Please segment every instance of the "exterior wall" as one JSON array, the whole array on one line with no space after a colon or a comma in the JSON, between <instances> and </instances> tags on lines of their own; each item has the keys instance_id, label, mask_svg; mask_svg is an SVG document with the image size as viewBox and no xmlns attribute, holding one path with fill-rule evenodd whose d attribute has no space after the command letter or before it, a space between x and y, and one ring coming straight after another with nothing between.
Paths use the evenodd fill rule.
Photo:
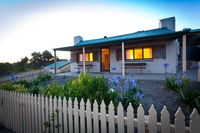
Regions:
<instances>
[{"instance_id":1,"label":"exterior wall","mask_svg":"<svg viewBox=\"0 0 200 133\"><path fill-rule=\"evenodd\" d=\"M86 71L93 72L100 72L100 51L99 53L100 49L89 49L89 51L86 47L86 52L95 52L95 54L98 54L98 58L97 60L99 61L86 62ZM83 72L83 67L78 66L78 64L82 64L82 62L71 62L70 65L70 71L73 72L79 72L77 71ZM73 51L75 52L71 52L71 56L74 54L80 53L83 51ZM89 69L87 69L87 64L92 64L93 66ZM79 70L77 69L80 68Z\"/></svg>"},{"instance_id":2,"label":"exterior wall","mask_svg":"<svg viewBox=\"0 0 200 133\"><path fill-rule=\"evenodd\" d=\"M116 52L117 48L120 48L118 47L111 47L110 50L110 72L113 73L122 73L122 66L121 68L122 64L122 61L121 60L117 61L116 56Z\"/></svg>"},{"instance_id":3,"label":"exterior wall","mask_svg":"<svg viewBox=\"0 0 200 133\"><path fill-rule=\"evenodd\" d=\"M164 73L165 71L164 67L163 66L162 67L163 63L168 63L169 65L168 69L167 67L167 72L172 73L176 73L177 68L178 64L178 51L179 45L177 41L175 40L170 42L165 45L166 47L166 59L154 59L153 62L149 63L148 62L147 70L151 73Z\"/></svg>"},{"instance_id":4,"label":"exterior wall","mask_svg":"<svg viewBox=\"0 0 200 133\"><path fill-rule=\"evenodd\" d=\"M167 72L172 73L176 73L177 68L178 64L178 58L179 50L178 52L179 46L178 41L176 40L167 41L161 40L163 41L152 42L148 42L140 44L126 45L126 42L125 44L125 48L134 47L138 47L160 45L165 45L166 53L166 58L164 59L157 59L132 61L132 62L139 63L143 62L147 63L146 69L126 68L126 73L164 73L165 71L164 66L163 68L163 63L168 63L169 65L168 69L167 67ZM117 45L119 46L114 46L110 47L110 72L113 73L122 73L122 62L121 60L117 60L116 55L116 53L117 49L121 48L121 45ZM86 66L88 63L93 64L93 68L92 66L91 69L88 70L91 72L99 72L101 71L100 62L100 48L94 50L94 52L98 52L98 61L88 62L86 62ZM78 63L76 62L72 62L70 66L71 72L78 72ZM81 72L82 70L82 66L80 70ZM87 49L86 47L86 51L87 53ZM72 54L74 53L73 51Z\"/></svg>"}]
</instances>

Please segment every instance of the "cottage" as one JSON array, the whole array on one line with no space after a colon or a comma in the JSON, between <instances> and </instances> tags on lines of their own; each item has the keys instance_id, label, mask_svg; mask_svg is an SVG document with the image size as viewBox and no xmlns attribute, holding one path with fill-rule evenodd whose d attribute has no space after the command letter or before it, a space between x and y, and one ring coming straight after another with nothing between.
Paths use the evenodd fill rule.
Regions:
<instances>
[{"instance_id":1,"label":"cottage","mask_svg":"<svg viewBox=\"0 0 200 133\"><path fill-rule=\"evenodd\" d=\"M125 73L164 73L166 70L164 69L163 64L166 63L170 64L167 71L171 73L176 73L179 68L186 72L186 44L188 45L192 44L193 45L200 41L200 30L194 30L186 29L182 31L175 31L175 17L172 17L160 20L160 27L157 29L148 30L144 31L140 31L133 33L110 37L105 37L98 39L89 40L85 40L80 36L74 37L74 46L65 47L59 48L55 48L54 52L56 56L56 51L71 51L71 61L70 68L71 72L87 72L85 71L94 72L102 72L121 73L125 76ZM195 35L196 39L193 39Z\"/></svg>"}]
</instances>

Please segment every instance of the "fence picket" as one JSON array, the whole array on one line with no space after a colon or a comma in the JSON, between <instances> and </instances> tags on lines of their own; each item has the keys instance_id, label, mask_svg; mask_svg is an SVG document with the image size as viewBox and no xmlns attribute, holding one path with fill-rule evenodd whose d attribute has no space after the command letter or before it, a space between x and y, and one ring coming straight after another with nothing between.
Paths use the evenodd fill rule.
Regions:
<instances>
[{"instance_id":1,"label":"fence picket","mask_svg":"<svg viewBox=\"0 0 200 133\"><path fill-rule=\"evenodd\" d=\"M170 116L166 106L164 106L161 112L161 122L157 124L157 113L153 105L151 107L149 110L149 115L145 120L144 110L141 104L137 110L137 119L134 119L134 110L130 102L126 112L125 113L121 102L118 106L117 111L117 115L115 115L115 109L113 104L111 101L108 107L108 114L106 114L106 106L103 100L101 103L99 113L99 106L95 99L93 106L93 113L90 101L88 99L86 105L82 98L80 104L80 110L77 98L73 103L71 98L67 101L65 97L61 101L61 97L52 99L52 95L50 98L38 95L26 94L17 92L12 92L0 90L0 121L2 125L13 130L13 132L20 133L39 133L44 132L48 133L52 132L67 133L93 133L91 132L100 133L98 132L107 133L116 133L114 132L123 133L125 132L130 133L136 132L134 130L134 126L137 127L137 132L140 133L146 133L144 132L153 133L159 132L164 133L198 133L200 130L199 122L200 124L200 116L195 108L190 116L190 126L185 127L185 117L180 107L175 114L175 124L170 126ZM46 122L46 127L42 125ZM147 127L144 126L146 121ZM53 112L55 116L53 118ZM124 114L128 114L125 117ZM117 128L114 126L117 124ZM119 131L114 131L117 129ZM50 124L50 127L47 125ZM133 124L137 123L137 125Z\"/></svg>"},{"instance_id":2,"label":"fence picket","mask_svg":"<svg viewBox=\"0 0 200 133\"><path fill-rule=\"evenodd\" d=\"M41 98L39 94L37 98L38 104L37 102L38 107L37 105L38 111L38 133L42 133L42 120L41 107Z\"/></svg>"},{"instance_id":3,"label":"fence picket","mask_svg":"<svg viewBox=\"0 0 200 133\"><path fill-rule=\"evenodd\" d=\"M47 96L45 98L45 121L44 126L45 124L45 129L46 133L49 133L50 129L50 109L49 111L50 107L49 100Z\"/></svg>"},{"instance_id":4,"label":"fence picket","mask_svg":"<svg viewBox=\"0 0 200 133\"><path fill-rule=\"evenodd\" d=\"M124 133L124 110L122 105L121 102L120 102L117 109L117 113L118 121L117 120L118 128L118 132L120 133Z\"/></svg>"},{"instance_id":5,"label":"fence picket","mask_svg":"<svg viewBox=\"0 0 200 133\"><path fill-rule=\"evenodd\" d=\"M115 124L114 117L115 115L113 102L111 101L108 108L109 108L108 114L109 114L108 122L109 124L109 133L115 133Z\"/></svg>"},{"instance_id":6,"label":"fence picket","mask_svg":"<svg viewBox=\"0 0 200 133\"><path fill-rule=\"evenodd\" d=\"M78 109L78 103L77 98L75 98L74 103L74 123L75 133L79 133L79 122Z\"/></svg>"},{"instance_id":7,"label":"fence picket","mask_svg":"<svg viewBox=\"0 0 200 133\"><path fill-rule=\"evenodd\" d=\"M58 133L58 127L59 129L58 120L58 111L59 111L61 110L58 110L57 105L57 100L56 96L54 96L53 103L53 115L54 113L53 118L54 116L53 120L54 126L53 125L54 131L54 133Z\"/></svg>"},{"instance_id":8,"label":"fence picket","mask_svg":"<svg viewBox=\"0 0 200 133\"><path fill-rule=\"evenodd\" d=\"M67 108L67 104L66 97L64 97L63 102L63 121L64 131L62 132L67 133L68 133L68 117L67 113L68 109Z\"/></svg>"},{"instance_id":9,"label":"fence picket","mask_svg":"<svg viewBox=\"0 0 200 133\"><path fill-rule=\"evenodd\" d=\"M138 130L138 133L145 133L145 123L144 110L141 104L140 104L137 110L137 116L138 122L137 126Z\"/></svg>"},{"instance_id":10,"label":"fence picket","mask_svg":"<svg viewBox=\"0 0 200 133\"><path fill-rule=\"evenodd\" d=\"M92 124L91 111L91 104L89 98L86 103L86 113L87 127L87 133L92 133Z\"/></svg>"},{"instance_id":11,"label":"fence picket","mask_svg":"<svg viewBox=\"0 0 200 133\"><path fill-rule=\"evenodd\" d=\"M29 131L27 132L32 133L32 119L31 106L31 95L29 94L27 95L28 107L28 124L29 126L28 127Z\"/></svg>"},{"instance_id":12,"label":"fence picket","mask_svg":"<svg viewBox=\"0 0 200 133\"><path fill-rule=\"evenodd\" d=\"M81 99L80 106L80 127L81 131L80 129L81 133L85 133L85 104L83 99Z\"/></svg>"},{"instance_id":13,"label":"fence picket","mask_svg":"<svg viewBox=\"0 0 200 133\"><path fill-rule=\"evenodd\" d=\"M151 105L151 108L149 110L149 133L157 133L157 113L154 107L154 105Z\"/></svg>"},{"instance_id":14,"label":"fence picket","mask_svg":"<svg viewBox=\"0 0 200 133\"><path fill-rule=\"evenodd\" d=\"M129 105L127 109L127 132L129 133L133 133L134 131L134 110L131 103L129 103Z\"/></svg>"},{"instance_id":15,"label":"fence picket","mask_svg":"<svg viewBox=\"0 0 200 133\"><path fill-rule=\"evenodd\" d=\"M100 111L100 117L101 129L101 133L107 133L107 129L106 120L106 107L103 99L100 107L101 108Z\"/></svg>"},{"instance_id":16,"label":"fence picket","mask_svg":"<svg viewBox=\"0 0 200 133\"><path fill-rule=\"evenodd\" d=\"M190 123L190 132L193 133L199 133L200 129L199 122L200 124L200 116L197 111L198 110L194 109L190 116L190 120L191 118Z\"/></svg>"},{"instance_id":17,"label":"fence picket","mask_svg":"<svg viewBox=\"0 0 200 133\"><path fill-rule=\"evenodd\" d=\"M185 117L180 107L179 107L176 113L175 114L175 133L184 133L185 131L185 120L184 122L185 118Z\"/></svg>"},{"instance_id":18,"label":"fence picket","mask_svg":"<svg viewBox=\"0 0 200 133\"><path fill-rule=\"evenodd\" d=\"M49 120L50 126L49 130L50 132L54 132L54 128L53 125L54 127L53 118L53 104L52 106L53 102L52 104L53 100L52 102L52 96L50 96L49 99Z\"/></svg>"},{"instance_id":19,"label":"fence picket","mask_svg":"<svg viewBox=\"0 0 200 133\"><path fill-rule=\"evenodd\" d=\"M58 102L58 106L59 112L58 117L59 121L58 119L59 131L59 133L63 133L63 127L62 120L63 122L62 116L63 112L62 107L62 103L61 98L59 95Z\"/></svg>"},{"instance_id":20,"label":"fence picket","mask_svg":"<svg viewBox=\"0 0 200 133\"><path fill-rule=\"evenodd\" d=\"M41 131L42 133L45 132L45 125L44 127L45 121L45 108L44 97L45 96L41 95Z\"/></svg>"},{"instance_id":21,"label":"fence picket","mask_svg":"<svg viewBox=\"0 0 200 133\"><path fill-rule=\"evenodd\" d=\"M94 113L93 118L94 132L95 133L99 133L99 116L98 118L99 114L99 113L98 109L99 111L98 106L96 99L93 104L93 115Z\"/></svg>"},{"instance_id":22,"label":"fence picket","mask_svg":"<svg viewBox=\"0 0 200 133\"><path fill-rule=\"evenodd\" d=\"M68 103L68 111L69 125L69 133L73 133L73 118L72 115L73 117L72 108L72 102L71 98L69 98Z\"/></svg>"},{"instance_id":23,"label":"fence picket","mask_svg":"<svg viewBox=\"0 0 200 133\"><path fill-rule=\"evenodd\" d=\"M169 113L166 106L164 106L161 112L161 132L164 133L169 133L170 131L170 122Z\"/></svg>"}]
</instances>

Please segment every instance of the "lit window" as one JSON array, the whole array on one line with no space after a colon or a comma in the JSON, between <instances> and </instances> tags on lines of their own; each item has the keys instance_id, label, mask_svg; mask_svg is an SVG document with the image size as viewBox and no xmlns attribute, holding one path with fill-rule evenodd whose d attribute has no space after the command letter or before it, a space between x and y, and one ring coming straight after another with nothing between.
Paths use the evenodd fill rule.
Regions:
<instances>
[{"instance_id":1,"label":"lit window","mask_svg":"<svg viewBox=\"0 0 200 133\"><path fill-rule=\"evenodd\" d=\"M134 59L142 59L143 55L142 57L143 51L142 53L142 48L135 48L134 51Z\"/></svg>"},{"instance_id":2,"label":"lit window","mask_svg":"<svg viewBox=\"0 0 200 133\"><path fill-rule=\"evenodd\" d=\"M93 61L93 53L89 53L89 61Z\"/></svg>"},{"instance_id":3,"label":"lit window","mask_svg":"<svg viewBox=\"0 0 200 133\"><path fill-rule=\"evenodd\" d=\"M93 53L91 52L89 53L85 53L85 61L93 61ZM79 61L83 61L83 59L82 54L79 54Z\"/></svg>"},{"instance_id":4,"label":"lit window","mask_svg":"<svg viewBox=\"0 0 200 133\"><path fill-rule=\"evenodd\" d=\"M133 59L133 49L127 49L126 52L126 59Z\"/></svg>"},{"instance_id":5,"label":"lit window","mask_svg":"<svg viewBox=\"0 0 200 133\"><path fill-rule=\"evenodd\" d=\"M145 59L152 58L152 48L143 48L143 58Z\"/></svg>"}]
</instances>

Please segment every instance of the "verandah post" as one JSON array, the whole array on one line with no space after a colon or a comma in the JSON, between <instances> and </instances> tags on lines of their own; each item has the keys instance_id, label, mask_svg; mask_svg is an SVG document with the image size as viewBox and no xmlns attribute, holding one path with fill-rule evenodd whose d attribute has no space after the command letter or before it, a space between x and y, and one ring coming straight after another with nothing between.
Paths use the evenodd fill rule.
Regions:
<instances>
[{"instance_id":1,"label":"verandah post","mask_svg":"<svg viewBox=\"0 0 200 133\"><path fill-rule=\"evenodd\" d=\"M187 69L186 64L186 35L184 34L182 38L182 71L185 72L186 72ZM184 74L183 76L185 76Z\"/></svg>"},{"instance_id":2,"label":"verandah post","mask_svg":"<svg viewBox=\"0 0 200 133\"><path fill-rule=\"evenodd\" d=\"M124 42L122 42L122 75L124 78L125 74L125 64L124 51Z\"/></svg>"},{"instance_id":3,"label":"verandah post","mask_svg":"<svg viewBox=\"0 0 200 133\"><path fill-rule=\"evenodd\" d=\"M83 47L83 71L84 75L86 72L85 59L85 47Z\"/></svg>"},{"instance_id":4,"label":"verandah post","mask_svg":"<svg viewBox=\"0 0 200 133\"><path fill-rule=\"evenodd\" d=\"M54 70L56 75L57 73L57 66L56 62L57 62L56 54L56 50L54 50Z\"/></svg>"}]
</instances>

